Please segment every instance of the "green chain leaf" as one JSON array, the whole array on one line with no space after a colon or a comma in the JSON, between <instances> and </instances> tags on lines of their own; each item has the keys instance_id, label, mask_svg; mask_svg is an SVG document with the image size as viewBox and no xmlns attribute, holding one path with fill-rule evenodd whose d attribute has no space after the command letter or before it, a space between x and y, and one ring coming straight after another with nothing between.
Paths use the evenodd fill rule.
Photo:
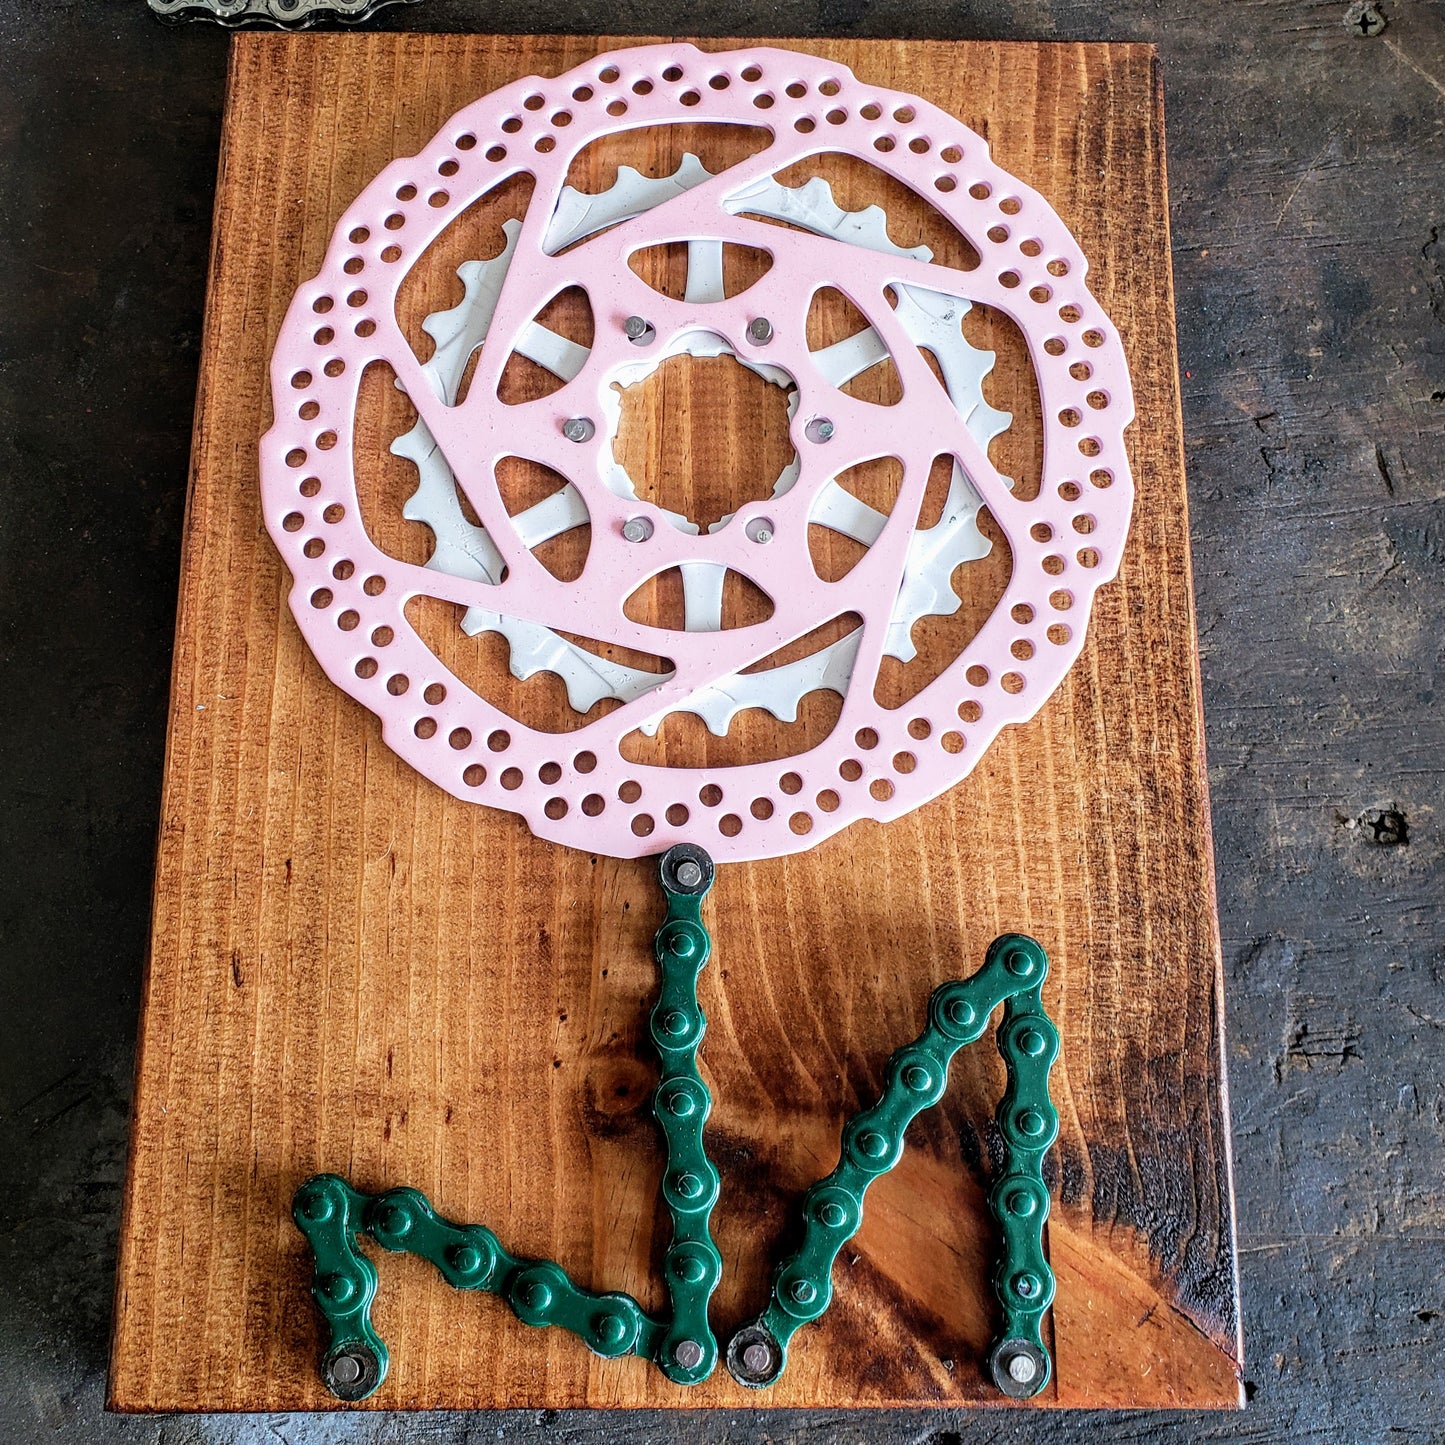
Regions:
<instances>
[{"instance_id":1,"label":"green chain leaf","mask_svg":"<svg viewBox=\"0 0 1445 1445\"><path fill-rule=\"evenodd\" d=\"M1008 1088L996 1114L1005 1149L1005 1167L990 1196L993 1210L1003 1229L1004 1253L994 1284L1004 1318L1004 1332L991 1351L990 1364L998 1387L1015 1396L1036 1395L1049 1378L1049 1360L1038 1329L1043 1312L1052 1300L1054 1281L1042 1249L1042 1229L1050 1203L1041 1175L1042 1159L1057 1135L1057 1115L1049 1099L1047 1081L1058 1047L1057 1033L1043 1012L1040 993L1049 962L1040 944L1021 935L1003 935L990 946L982 969L966 982L946 982L931 995L928 1026L918 1039L895 1052L888 1061L883 1096L844 1124L838 1167L808 1190L803 1201L803 1242L776 1272L770 1303L762 1316L736 1333L728 1348L728 1367L740 1383L760 1387L774 1383L785 1368L789 1341L800 1326L818 1320L832 1300L831 1271L840 1249L861 1225L866 1188L900 1161L907 1127L917 1115L943 1097L950 1061L960 1048L980 1038L999 1003L1006 1005L997 1040L1008 1069Z\"/></svg>"}]
</instances>

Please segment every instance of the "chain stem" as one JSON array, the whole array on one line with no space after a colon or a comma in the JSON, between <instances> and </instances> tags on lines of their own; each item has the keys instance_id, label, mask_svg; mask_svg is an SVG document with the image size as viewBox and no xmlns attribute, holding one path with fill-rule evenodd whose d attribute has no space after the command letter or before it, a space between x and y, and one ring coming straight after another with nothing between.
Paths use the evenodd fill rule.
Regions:
<instances>
[{"instance_id":1,"label":"chain stem","mask_svg":"<svg viewBox=\"0 0 1445 1445\"><path fill-rule=\"evenodd\" d=\"M901 1159L905 1131L916 1115L942 1098L952 1056L982 1035L995 1008L1006 1005L997 1043L1008 1069L1008 1088L996 1114L1005 1149L1005 1167L991 1194L992 1207L1003 1228L1003 1259L994 1281L1004 1318L1004 1333L989 1356L996 1382L1010 1394L1034 1395L1048 1381L1049 1363L1038 1329L1053 1294L1053 1277L1042 1251L1042 1229L1050 1201L1041 1176L1042 1159L1057 1135L1057 1116L1048 1097L1047 1076L1057 1052L1057 1035L1041 1009L1040 990L1049 966L1044 949L1032 939L1010 934L993 941L981 969L968 980L944 983L930 997L928 1026L917 1040L896 1051L888 1061L883 1096L844 1124L838 1167L808 1190L803 1201L803 1244L778 1269L765 1313L734 1335L727 1352L728 1367L740 1383L760 1387L774 1383L784 1370L791 1335L823 1314L832 1300L832 1267L841 1248L861 1225L865 1190Z\"/></svg>"},{"instance_id":2,"label":"chain stem","mask_svg":"<svg viewBox=\"0 0 1445 1445\"><path fill-rule=\"evenodd\" d=\"M673 1237L665 1259L666 1280L672 1307L672 1324L653 1359L670 1380L691 1385L707 1378L717 1365L718 1347L708 1319L708 1303L721 1278L722 1258L710 1236L710 1217L720 1189L720 1178L704 1147L703 1131L713 1099L698 1070L697 1055L707 1024L696 994L698 978L709 957L712 943L701 916L701 905L714 880L713 860L700 848L682 843L669 850L660 861L659 875L667 900L667 916L655 936L654 953L661 970L661 992L650 1018L650 1031L663 1067L653 1106L665 1139L667 1156L661 1192L672 1222Z\"/></svg>"}]
</instances>

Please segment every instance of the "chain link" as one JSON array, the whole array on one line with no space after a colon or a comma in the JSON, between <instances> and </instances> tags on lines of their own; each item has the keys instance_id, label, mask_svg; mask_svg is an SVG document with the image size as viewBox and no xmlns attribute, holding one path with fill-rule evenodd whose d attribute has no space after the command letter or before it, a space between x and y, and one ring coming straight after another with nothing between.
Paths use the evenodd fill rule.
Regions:
<instances>
[{"instance_id":1,"label":"chain link","mask_svg":"<svg viewBox=\"0 0 1445 1445\"><path fill-rule=\"evenodd\" d=\"M707 1312L723 1266L709 1228L721 1181L705 1149L703 1130L713 1102L696 1063L706 1024L696 988L712 946L700 909L714 879L713 862L701 848L680 844L661 857L660 874L668 911L653 943L662 981L649 1026L662 1066L653 1106L667 1146L662 1191L673 1229L664 1265L671 1315L658 1320L622 1291L598 1294L580 1288L557 1263L512 1256L488 1228L445 1220L414 1188L395 1188L371 1197L330 1173L309 1178L296 1193L292 1213L315 1258L312 1294L331 1334L321 1371L329 1390L345 1401L367 1398L386 1377L389 1354L369 1322L378 1272L355 1244L363 1233L388 1250L426 1258L456 1288L497 1294L527 1324L567 1328L601 1356L642 1355L678 1384L697 1384L713 1373L719 1352ZM1048 1093L1048 1075L1058 1051L1058 1034L1042 1009L1040 991L1049 964L1041 945L1018 934L995 940L980 971L966 982L945 983L932 994L925 1033L889 1058L883 1096L844 1125L839 1166L804 1195L802 1244L776 1273L771 1300L762 1315L734 1335L727 1349L727 1368L743 1384L766 1387L782 1375L792 1334L824 1313L832 1297L831 1270L840 1248L859 1228L867 1186L898 1163L910 1121L942 1096L955 1052L982 1035L995 1008L1005 1005L997 1040L1009 1081L996 1115L1005 1155L989 1199L1005 1245L994 1283L1004 1322L988 1359L997 1387L1018 1399L1036 1395L1050 1378L1050 1359L1039 1329L1055 1288L1041 1240L1051 1201L1040 1171L1059 1124Z\"/></svg>"},{"instance_id":2,"label":"chain link","mask_svg":"<svg viewBox=\"0 0 1445 1445\"><path fill-rule=\"evenodd\" d=\"M1006 934L993 942L981 970L967 981L944 983L930 997L928 1026L919 1038L895 1052L887 1063L882 1097L845 1123L838 1167L810 1188L803 1199L803 1242L776 1272L770 1303L760 1317L736 1333L728 1348L728 1366L740 1383L760 1387L773 1384L785 1368L789 1341L798 1328L819 1318L832 1302L831 1271L840 1249L860 1227L867 1186L899 1163L909 1123L943 1096L950 1062L959 1049L981 1037L995 1008L1006 1005L996 1041L1007 1066L1008 1086L995 1114L1004 1146L1004 1168L989 1197L1003 1231L1004 1251L994 1282L1005 1326L989 1357L995 1382L1010 1395L1032 1396L1047 1384L1049 1363L1038 1325L1053 1296L1053 1277L1042 1251L1042 1230L1050 1202L1041 1174L1042 1158L1057 1136L1057 1115L1048 1097L1047 1078L1058 1048L1058 1034L1041 1009L1040 990L1047 972L1047 956L1034 939Z\"/></svg>"}]
</instances>

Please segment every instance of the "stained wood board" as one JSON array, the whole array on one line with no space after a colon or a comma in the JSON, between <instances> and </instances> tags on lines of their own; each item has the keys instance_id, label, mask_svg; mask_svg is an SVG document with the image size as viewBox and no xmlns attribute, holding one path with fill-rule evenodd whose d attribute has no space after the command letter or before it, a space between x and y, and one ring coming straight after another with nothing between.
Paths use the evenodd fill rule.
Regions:
<instances>
[{"instance_id":1,"label":"stained wood board","mask_svg":"<svg viewBox=\"0 0 1445 1445\"><path fill-rule=\"evenodd\" d=\"M447 797L387 751L375 719L325 680L284 605L289 580L260 524L256 443L271 419L265 364L292 290L315 271L340 210L391 157L416 151L461 104L522 74L558 74L622 38L372 35L240 36L233 41L182 574L164 797L117 1290L109 1401L118 1410L271 1410L333 1406L315 1371L322 1329L308 1298L309 1261L288 1204L302 1178L329 1169L370 1190L408 1182L453 1218L489 1224L515 1252L558 1259L586 1287L624 1289L657 1307L666 1234L645 1017L655 986L649 939L662 911L650 863L610 861L536 841L517 819ZM886 1056L920 1029L930 988L976 967L990 938L1009 928L1040 937L1054 963L1045 999L1064 1039L1054 1084L1063 1126L1048 1168L1057 1197L1046 1240L1059 1291L1048 1325L1057 1373L1038 1406L1237 1405L1240 1367L1219 960L1175 359L1161 93L1149 46L778 40L931 99L988 137L998 161L1049 197L1091 257L1091 284L1124 335L1140 413L1130 435L1139 499L1122 575L1100 593L1084 656L1035 720L1000 737L964 784L897 823L856 825L803 855L724 868L708 907L716 958L704 977L705 1067L717 1100L707 1137L724 1179L714 1227L727 1269L713 1309L720 1338L760 1308L805 1187L835 1163L842 1119L877 1095ZM982 1369L995 1318L987 1282L996 1241L984 1198L1001 1063L983 1042L959 1056L947 1100L913 1126L902 1164L870 1191L864 1227L837 1264L833 1308L795 1339L788 1373L771 1392L742 1391L723 1372L689 1392L640 1360L600 1361L569 1335L526 1328L495 1298L452 1292L419 1260L385 1255L374 1317L393 1359L375 1407L892 1405L998 1403ZM404 400L377 386L365 411L377 458L361 499L397 551L425 545L392 514L414 482L384 448L407 423ZM632 418L635 464L657 488L706 486L696 435L662 437L660 390ZM974 339L1000 353L989 399L1020 415L1003 470L1028 476L1030 384L1004 324L982 317ZM413 289L411 322L456 299L465 238ZM704 368L673 380L694 413L750 404ZM506 676L496 657L447 626L435 634L450 666ZM889 199L895 240L928 231L927 208ZM546 683L497 701L562 720ZM964 593L963 623L989 606L987 574ZM866 176L838 175L844 205L866 205ZM685 734L661 745L673 762L711 747ZM960 646L952 634L926 640L925 666ZM681 157L675 140L648 158L661 175ZM803 745L830 721L804 715ZM594 189L618 158L598 156Z\"/></svg>"}]
</instances>

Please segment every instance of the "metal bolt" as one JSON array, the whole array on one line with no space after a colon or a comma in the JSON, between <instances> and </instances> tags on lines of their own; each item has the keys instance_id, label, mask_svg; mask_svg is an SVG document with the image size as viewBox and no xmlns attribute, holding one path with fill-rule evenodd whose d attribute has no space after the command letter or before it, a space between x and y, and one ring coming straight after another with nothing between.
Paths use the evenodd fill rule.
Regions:
<instances>
[{"instance_id":1,"label":"metal bolt","mask_svg":"<svg viewBox=\"0 0 1445 1445\"><path fill-rule=\"evenodd\" d=\"M772 1352L765 1343L758 1341L746 1346L742 1352L742 1363L749 1373L761 1376L771 1371L773 1361Z\"/></svg>"},{"instance_id":2,"label":"metal bolt","mask_svg":"<svg viewBox=\"0 0 1445 1445\"><path fill-rule=\"evenodd\" d=\"M653 525L649 519L640 516L628 519L623 525L622 532L623 538L631 543L639 543L647 541L653 534L654 530Z\"/></svg>"},{"instance_id":3,"label":"metal bolt","mask_svg":"<svg viewBox=\"0 0 1445 1445\"><path fill-rule=\"evenodd\" d=\"M775 534L774 526L770 518L754 518L745 526L745 535L756 544L765 545L771 542Z\"/></svg>"},{"instance_id":4,"label":"metal bolt","mask_svg":"<svg viewBox=\"0 0 1445 1445\"><path fill-rule=\"evenodd\" d=\"M1021 1298L1030 1299L1036 1296L1041 1291L1041 1285L1036 1277L1028 1273L1022 1273L1015 1278L1015 1290Z\"/></svg>"},{"instance_id":5,"label":"metal bolt","mask_svg":"<svg viewBox=\"0 0 1445 1445\"><path fill-rule=\"evenodd\" d=\"M759 346L767 345L774 337L774 329L770 321L765 317L757 317L751 321L747 329L747 333L750 341Z\"/></svg>"},{"instance_id":6,"label":"metal bolt","mask_svg":"<svg viewBox=\"0 0 1445 1445\"><path fill-rule=\"evenodd\" d=\"M835 434L835 427L833 422L826 418L814 418L807 423L804 430L808 440L817 443L824 443L830 440Z\"/></svg>"},{"instance_id":7,"label":"metal bolt","mask_svg":"<svg viewBox=\"0 0 1445 1445\"><path fill-rule=\"evenodd\" d=\"M596 428L594 422L588 417L574 417L565 421L562 427L563 435L569 440L575 443L582 443L588 441L594 436Z\"/></svg>"},{"instance_id":8,"label":"metal bolt","mask_svg":"<svg viewBox=\"0 0 1445 1445\"><path fill-rule=\"evenodd\" d=\"M331 1367L331 1375L336 1384L350 1387L360 1381L364 1372L363 1363L354 1355L342 1354L333 1361Z\"/></svg>"},{"instance_id":9,"label":"metal bolt","mask_svg":"<svg viewBox=\"0 0 1445 1445\"><path fill-rule=\"evenodd\" d=\"M1345 13L1344 24L1351 32L1365 38L1372 38L1381 33L1386 26L1387 22L1377 5L1366 0L1358 0L1349 5Z\"/></svg>"},{"instance_id":10,"label":"metal bolt","mask_svg":"<svg viewBox=\"0 0 1445 1445\"><path fill-rule=\"evenodd\" d=\"M704 1352L702 1347L696 1340L684 1339L678 1343L674 1350L674 1359L678 1365L687 1370L691 1370L697 1367L702 1361Z\"/></svg>"},{"instance_id":11,"label":"metal bolt","mask_svg":"<svg viewBox=\"0 0 1445 1445\"><path fill-rule=\"evenodd\" d=\"M702 882L703 872L700 864L693 860L689 859L679 864L676 870L676 880L684 888L695 888Z\"/></svg>"},{"instance_id":12,"label":"metal bolt","mask_svg":"<svg viewBox=\"0 0 1445 1445\"><path fill-rule=\"evenodd\" d=\"M797 1280L790 1286L789 1293L791 1298L797 1303L804 1305L810 1304L816 1299L817 1291L814 1285L805 1280Z\"/></svg>"},{"instance_id":13,"label":"metal bolt","mask_svg":"<svg viewBox=\"0 0 1445 1445\"><path fill-rule=\"evenodd\" d=\"M1027 1354L1021 1352L1011 1357L1007 1365L1007 1371L1011 1379L1020 1384L1029 1384L1034 1380L1037 1374L1037 1366L1032 1357Z\"/></svg>"},{"instance_id":14,"label":"metal bolt","mask_svg":"<svg viewBox=\"0 0 1445 1445\"><path fill-rule=\"evenodd\" d=\"M628 339L637 344L644 344L651 340L655 330L648 321L641 316L633 315L625 319L623 326L624 332Z\"/></svg>"}]
</instances>

